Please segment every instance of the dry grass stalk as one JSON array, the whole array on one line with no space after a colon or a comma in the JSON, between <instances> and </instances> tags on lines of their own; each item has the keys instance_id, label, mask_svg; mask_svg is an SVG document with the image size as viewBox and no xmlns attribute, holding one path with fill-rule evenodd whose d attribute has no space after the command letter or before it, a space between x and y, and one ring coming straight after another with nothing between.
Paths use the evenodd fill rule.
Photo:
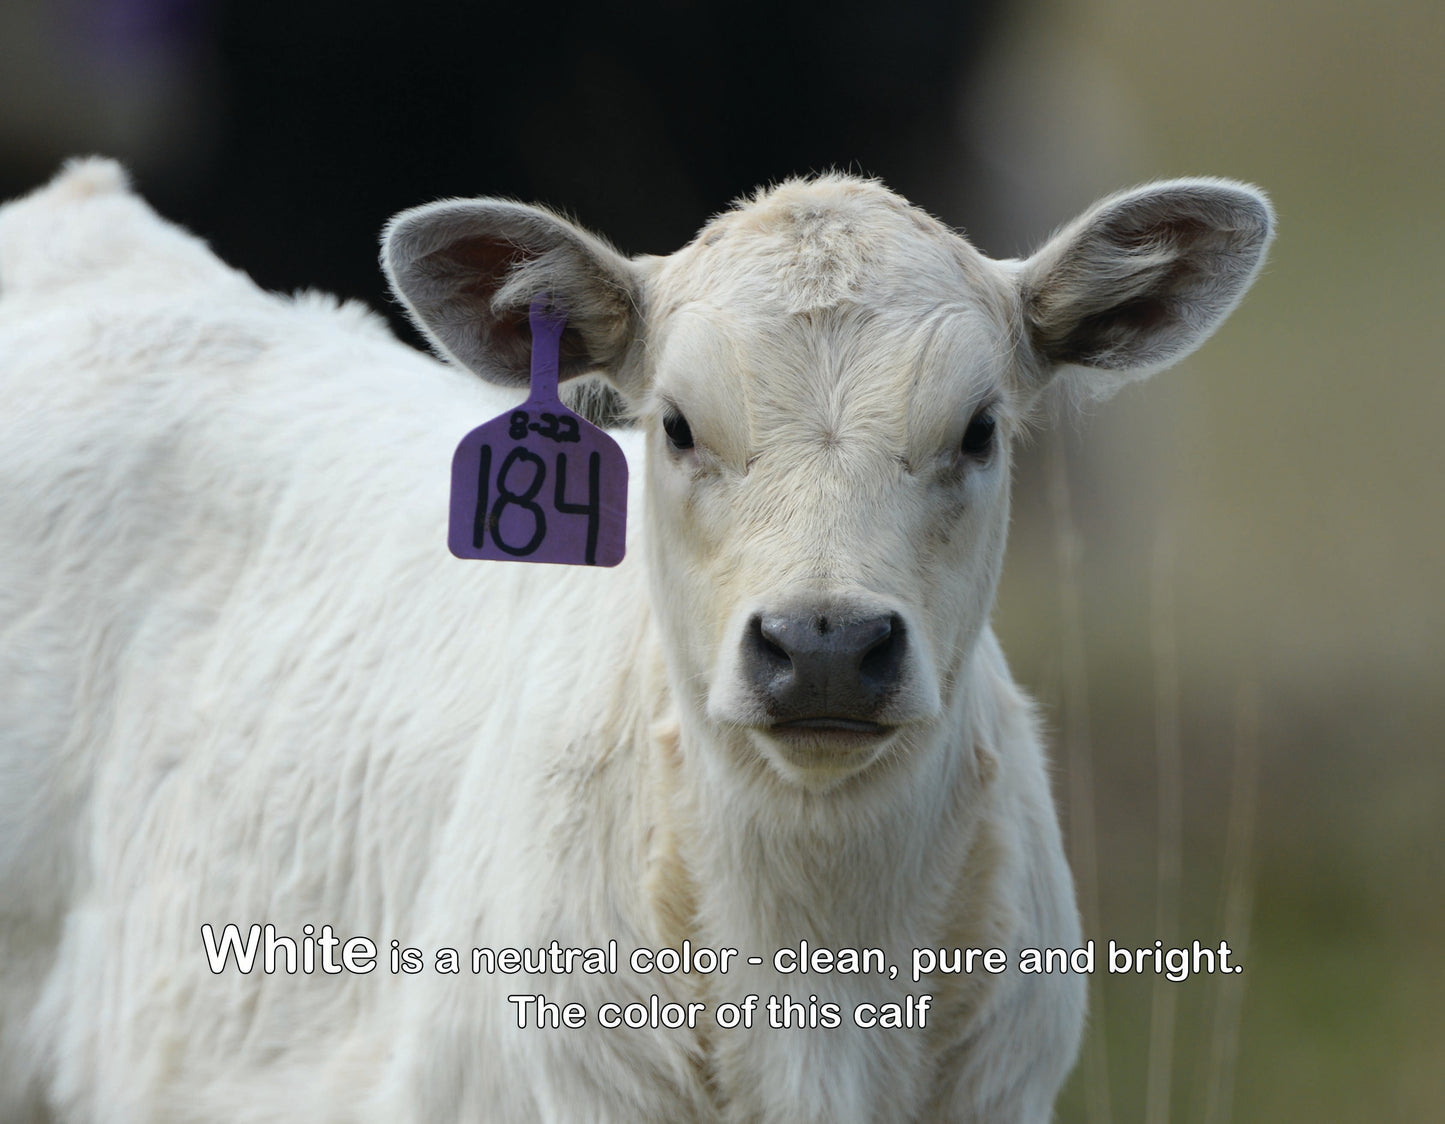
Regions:
<instances>
[{"instance_id":1,"label":"dry grass stalk","mask_svg":"<svg viewBox=\"0 0 1445 1124\"><path fill-rule=\"evenodd\" d=\"M1049 443L1049 499L1056 535L1060 601L1060 638L1063 690L1063 737L1067 776L1068 810L1068 844L1086 936L1098 934L1100 918L1087 667L1084 648L1080 586L1080 539L1073 520L1064 441L1057 437ZM1113 1124L1105 1031L1105 1008L1102 988L1091 980L1090 993L1093 1027L1084 1044L1085 1113L1090 1124Z\"/></svg>"},{"instance_id":2,"label":"dry grass stalk","mask_svg":"<svg viewBox=\"0 0 1445 1124\"><path fill-rule=\"evenodd\" d=\"M1247 961L1253 902L1253 851L1259 771L1259 704L1255 685L1247 684L1240 689L1236 714L1236 752L1231 786L1226 840L1223 901L1223 931L1231 946L1236 965ZM1231 1119L1245 985L1243 972L1222 976L1217 989L1211 1043L1204 1124L1225 1124Z\"/></svg>"},{"instance_id":3,"label":"dry grass stalk","mask_svg":"<svg viewBox=\"0 0 1445 1124\"><path fill-rule=\"evenodd\" d=\"M1178 945L1182 868L1182 752L1179 675L1174 602L1172 542L1162 533L1156 543L1152 579L1151 616L1152 652L1155 675L1156 757L1158 805L1157 832L1156 934L1168 949ZM1145 1110L1145 1124L1166 1124L1170 1116L1174 1047L1176 1030L1178 985L1157 974L1153 980Z\"/></svg>"}]
</instances>

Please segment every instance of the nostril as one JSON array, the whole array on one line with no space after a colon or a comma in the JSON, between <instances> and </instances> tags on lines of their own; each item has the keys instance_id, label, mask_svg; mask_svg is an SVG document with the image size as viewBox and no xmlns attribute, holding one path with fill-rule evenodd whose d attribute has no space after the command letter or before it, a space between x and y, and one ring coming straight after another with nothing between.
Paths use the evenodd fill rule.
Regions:
<instances>
[{"instance_id":1,"label":"nostril","mask_svg":"<svg viewBox=\"0 0 1445 1124\"><path fill-rule=\"evenodd\" d=\"M877 638L864 652L859 667L862 678L873 683L886 683L897 678L905 644L905 630L901 617L892 613L884 622Z\"/></svg>"},{"instance_id":2,"label":"nostril","mask_svg":"<svg viewBox=\"0 0 1445 1124\"><path fill-rule=\"evenodd\" d=\"M792 661L788 651L783 645L778 634L778 621L765 622L761 616L754 616L749 624L749 633L754 650L770 662L784 666L790 666Z\"/></svg>"}]
</instances>

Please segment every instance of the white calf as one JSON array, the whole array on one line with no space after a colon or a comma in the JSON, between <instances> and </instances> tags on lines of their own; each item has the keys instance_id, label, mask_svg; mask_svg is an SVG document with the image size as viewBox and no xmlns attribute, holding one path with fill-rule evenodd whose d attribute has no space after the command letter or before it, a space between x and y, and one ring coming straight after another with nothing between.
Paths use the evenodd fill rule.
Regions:
<instances>
[{"instance_id":1,"label":"white calf","mask_svg":"<svg viewBox=\"0 0 1445 1124\"><path fill-rule=\"evenodd\" d=\"M415 354L359 308L264 294L130 194L116 166L92 160L0 213L0 1119L81 1121L729 1121L733 1122L1044 1121L1075 1054L1084 1014L1082 978L1020 974L1018 948L1076 946L1080 932L1035 725L987 623L1005 543L1011 448L1033 403L1056 377L1087 387L1160 368L1195 347L1237 302L1259 267L1272 225L1267 203L1252 189L1208 179L1158 184L1105 201L1024 262L995 262L875 183L837 176L779 186L721 216L675 256L629 260L551 213L495 200L441 202L395 219L383 255L394 286L439 348L474 373ZM635 467L629 558L616 570L457 562L443 548L449 456L462 431L516 404L527 370L526 307L547 290L569 309L562 374L604 373L641 421L623 440ZM232 923L372 938L378 966L370 974L210 971L201 926ZM547 948L619 948L617 972L472 972L472 948ZM602 1005L651 998L702 1010L694 1028L602 1027ZM737 948L727 972L630 972L632 949ZM912 978L913 949L1003 948L1008 969ZM899 972L786 972L802 941L815 949L879 949ZM519 1030L513 994L583 1005L583 1027ZM719 1026L713 1011L758 996L753 1028ZM769 1027L768 998L801 1002L805 1026ZM891 1003L925 1026L861 1027ZM393 971L392 950L421 949L422 972ZM459 973L436 970L442 948L460 951Z\"/></svg>"}]
</instances>

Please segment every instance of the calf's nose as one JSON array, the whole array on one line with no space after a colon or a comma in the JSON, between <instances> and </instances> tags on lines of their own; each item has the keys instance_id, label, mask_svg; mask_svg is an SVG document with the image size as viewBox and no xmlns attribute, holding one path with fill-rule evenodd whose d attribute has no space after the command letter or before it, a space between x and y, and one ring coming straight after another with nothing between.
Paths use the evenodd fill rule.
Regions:
<instances>
[{"instance_id":1,"label":"calf's nose","mask_svg":"<svg viewBox=\"0 0 1445 1124\"><path fill-rule=\"evenodd\" d=\"M851 615L817 609L780 613L758 613L750 619L744 641L743 670L754 689L760 692L767 712L775 723L814 719L874 722L898 685L906 644L904 624L898 614Z\"/></svg>"}]
</instances>

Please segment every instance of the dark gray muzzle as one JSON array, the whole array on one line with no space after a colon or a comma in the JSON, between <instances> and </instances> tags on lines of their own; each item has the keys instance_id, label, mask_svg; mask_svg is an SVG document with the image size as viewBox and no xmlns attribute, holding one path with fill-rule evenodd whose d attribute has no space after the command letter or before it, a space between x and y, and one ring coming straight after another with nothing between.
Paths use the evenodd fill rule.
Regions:
<instances>
[{"instance_id":1,"label":"dark gray muzzle","mask_svg":"<svg viewBox=\"0 0 1445 1124\"><path fill-rule=\"evenodd\" d=\"M860 614L815 608L774 613L762 612L749 619L743 642L742 665L744 677L761 697L765 709L774 724L796 723L824 727L854 723L874 724L898 687L906 648L906 632L898 613Z\"/></svg>"}]
</instances>

